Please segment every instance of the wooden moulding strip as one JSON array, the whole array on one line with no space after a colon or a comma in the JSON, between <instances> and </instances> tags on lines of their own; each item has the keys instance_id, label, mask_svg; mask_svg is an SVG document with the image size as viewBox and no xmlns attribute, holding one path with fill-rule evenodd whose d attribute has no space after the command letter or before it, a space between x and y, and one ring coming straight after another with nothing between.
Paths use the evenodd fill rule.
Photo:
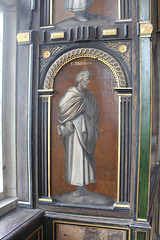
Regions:
<instances>
[{"instance_id":1,"label":"wooden moulding strip","mask_svg":"<svg viewBox=\"0 0 160 240\"><path fill-rule=\"evenodd\" d=\"M50 0L50 25L54 24L53 23L53 0Z\"/></svg>"},{"instance_id":2,"label":"wooden moulding strip","mask_svg":"<svg viewBox=\"0 0 160 240\"><path fill-rule=\"evenodd\" d=\"M158 29L160 32L160 1L158 1Z\"/></svg>"}]
</instances>

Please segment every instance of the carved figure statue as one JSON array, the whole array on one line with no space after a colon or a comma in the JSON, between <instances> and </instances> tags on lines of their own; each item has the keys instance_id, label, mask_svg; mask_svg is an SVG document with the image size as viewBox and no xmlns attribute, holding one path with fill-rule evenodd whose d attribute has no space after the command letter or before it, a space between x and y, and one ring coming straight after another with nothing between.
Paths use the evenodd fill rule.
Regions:
<instances>
[{"instance_id":1,"label":"carved figure statue","mask_svg":"<svg viewBox=\"0 0 160 240\"><path fill-rule=\"evenodd\" d=\"M58 132L61 137L64 149L65 149L65 178L68 183L72 185L77 185L76 190L74 193L76 197L85 194L85 185L96 182L95 169L95 158L94 154L96 145L96 141L99 137L99 108L96 100L92 94L87 88L89 81L90 76L89 71L85 70L78 73L76 78L77 86L69 88L59 102L58 110L59 118Z\"/></svg>"}]
</instances>

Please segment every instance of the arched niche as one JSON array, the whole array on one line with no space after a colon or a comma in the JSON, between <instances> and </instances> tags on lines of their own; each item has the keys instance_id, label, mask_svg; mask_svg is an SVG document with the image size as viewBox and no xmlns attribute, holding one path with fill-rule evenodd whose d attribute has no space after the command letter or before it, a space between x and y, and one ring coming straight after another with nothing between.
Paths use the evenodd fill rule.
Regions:
<instances>
[{"instance_id":1,"label":"arched niche","mask_svg":"<svg viewBox=\"0 0 160 240\"><path fill-rule=\"evenodd\" d=\"M39 140L39 173L47 178L43 181L40 175L39 180L39 197L42 198L64 193L75 190L75 186L69 185L65 180L65 155L60 136L57 134L58 117L58 113L57 109L58 103L64 93L68 88L76 85L75 80L76 76L79 71L87 69L91 74L90 83L88 87L97 100L100 110L100 138L97 142L95 153L96 163L96 176L97 180L95 184L91 184L87 186L88 190L100 193L114 198L118 202L129 202L130 182L130 156L128 155L130 144L126 147L126 141L130 140L131 128L131 91L129 78L116 58L110 54L98 49L88 48L78 48L63 54L50 65L44 79L43 89L40 90L39 113ZM121 165L128 168L124 170L126 175L122 171ZM122 185L126 185L126 194Z\"/></svg>"},{"instance_id":2,"label":"arched niche","mask_svg":"<svg viewBox=\"0 0 160 240\"><path fill-rule=\"evenodd\" d=\"M57 108L59 100L60 100L64 93L68 88L76 85L75 79L78 72L86 68L91 74L90 82L88 88L92 92L98 103L100 111L100 139L97 140L95 153L96 169L96 184L89 184L87 187L88 190L96 192L116 198L117 188L117 175L118 153L118 101L117 93L114 89L116 85L115 76L109 67L96 59L84 57L70 61L59 71L55 78L54 87L54 93L51 102L51 195L61 194L67 192L72 191L76 188L65 182L65 155L60 136L57 134L58 116Z\"/></svg>"}]
</instances>

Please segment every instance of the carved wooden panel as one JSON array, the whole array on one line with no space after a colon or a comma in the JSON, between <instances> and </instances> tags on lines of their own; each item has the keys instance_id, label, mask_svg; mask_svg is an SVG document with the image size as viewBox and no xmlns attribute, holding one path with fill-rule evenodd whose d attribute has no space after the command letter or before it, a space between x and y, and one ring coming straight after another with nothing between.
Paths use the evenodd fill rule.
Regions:
<instances>
[{"instance_id":1,"label":"carved wooden panel","mask_svg":"<svg viewBox=\"0 0 160 240\"><path fill-rule=\"evenodd\" d=\"M132 106L132 82L130 77L131 65L131 42L121 41L119 42L104 42L93 47L90 43L85 46L71 49L66 45L54 45L51 47L41 48L40 53L39 112L39 194L40 201L45 201L44 198L71 192L75 190L75 186L67 183L65 179L65 152L60 137L57 132L58 118L58 103L68 88L76 85L75 79L78 72L88 69L91 74L90 82L88 87L96 99L98 103L100 111L100 139L97 141L95 153L96 169L96 183L92 183L87 186L87 190L113 198L121 208L121 203L130 203L130 197L131 161L131 130L132 118L131 114Z\"/></svg>"}]
</instances>

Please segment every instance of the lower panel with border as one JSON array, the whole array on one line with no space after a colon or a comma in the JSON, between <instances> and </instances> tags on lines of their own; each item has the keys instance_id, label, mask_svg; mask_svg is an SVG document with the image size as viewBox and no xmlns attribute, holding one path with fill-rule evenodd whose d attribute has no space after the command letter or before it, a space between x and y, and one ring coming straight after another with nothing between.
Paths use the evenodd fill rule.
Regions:
<instances>
[{"instance_id":1,"label":"lower panel with border","mask_svg":"<svg viewBox=\"0 0 160 240\"><path fill-rule=\"evenodd\" d=\"M119 239L120 240L130 240L130 229L126 228L120 228L108 226L103 226L87 225L75 223L53 221L53 240L64 240L62 239L70 240L68 239L77 240L91 240L89 239L96 240L104 239L107 240L111 240L109 239L115 240Z\"/></svg>"}]
</instances>

